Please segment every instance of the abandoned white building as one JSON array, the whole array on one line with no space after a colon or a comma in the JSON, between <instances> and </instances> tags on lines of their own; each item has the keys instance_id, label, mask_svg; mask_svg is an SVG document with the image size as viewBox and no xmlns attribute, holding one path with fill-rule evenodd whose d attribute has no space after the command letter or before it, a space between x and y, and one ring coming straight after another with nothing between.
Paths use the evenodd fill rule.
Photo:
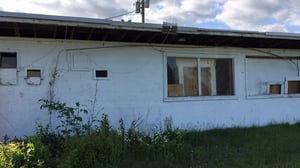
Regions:
<instances>
[{"instance_id":1,"label":"abandoned white building","mask_svg":"<svg viewBox=\"0 0 300 168\"><path fill-rule=\"evenodd\" d=\"M172 117L174 127L197 129L205 129L217 127L263 125L273 122L298 122L300 118L300 70L299 66L300 50L300 35L291 33L277 33L242 31L216 30L175 26L171 24L147 24L120 22L108 20L2 12L0 14L0 135L18 136L29 135L35 132L36 122L44 122L48 121L47 113L41 111L39 99L52 99L67 103L71 106L78 102L98 112L107 114L113 125L121 118L128 123L140 116L144 125L158 124L166 117Z\"/></svg>"}]
</instances>

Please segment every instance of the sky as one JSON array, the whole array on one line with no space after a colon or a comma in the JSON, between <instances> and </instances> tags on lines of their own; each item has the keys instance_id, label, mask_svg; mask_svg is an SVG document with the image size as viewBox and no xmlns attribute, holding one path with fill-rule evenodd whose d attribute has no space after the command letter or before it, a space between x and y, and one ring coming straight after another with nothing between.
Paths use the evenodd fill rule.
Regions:
<instances>
[{"instance_id":1,"label":"sky","mask_svg":"<svg viewBox=\"0 0 300 168\"><path fill-rule=\"evenodd\" d=\"M300 0L150 0L150 8L147 8L145 13L146 23L156 23L161 24L165 22L175 23L179 26L196 27L200 28L219 29L240 30L270 32L285 32L300 33ZM135 8L134 4L137 0L0 0L0 11L55 15L82 17L105 19L131 12L131 13L120 17L112 18L112 20L119 21L124 21L141 22L141 14L134 13Z\"/></svg>"}]
</instances>

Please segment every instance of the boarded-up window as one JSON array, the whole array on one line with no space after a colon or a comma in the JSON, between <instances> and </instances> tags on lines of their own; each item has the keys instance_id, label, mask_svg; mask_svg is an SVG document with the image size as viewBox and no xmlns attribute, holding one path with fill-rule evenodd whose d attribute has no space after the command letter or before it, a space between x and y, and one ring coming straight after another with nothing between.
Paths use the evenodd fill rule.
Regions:
<instances>
[{"instance_id":1,"label":"boarded-up window","mask_svg":"<svg viewBox=\"0 0 300 168\"><path fill-rule=\"evenodd\" d=\"M211 76L211 68L206 67L202 67L204 68L201 68L201 90L202 96L207 96L212 95L212 91Z\"/></svg>"},{"instance_id":2,"label":"boarded-up window","mask_svg":"<svg viewBox=\"0 0 300 168\"><path fill-rule=\"evenodd\" d=\"M193 58L168 58L167 64L168 70L168 96L172 97L175 96L198 96L198 76L197 59Z\"/></svg>"},{"instance_id":3,"label":"boarded-up window","mask_svg":"<svg viewBox=\"0 0 300 168\"><path fill-rule=\"evenodd\" d=\"M300 92L300 81L288 81L288 94L299 94Z\"/></svg>"},{"instance_id":4,"label":"boarded-up window","mask_svg":"<svg viewBox=\"0 0 300 168\"><path fill-rule=\"evenodd\" d=\"M17 66L17 53L13 52L0 52L0 68L16 68Z\"/></svg>"},{"instance_id":5,"label":"boarded-up window","mask_svg":"<svg viewBox=\"0 0 300 168\"><path fill-rule=\"evenodd\" d=\"M168 57L167 60L168 89L168 97L181 96L199 96L199 92L202 97L203 96L213 96L234 95L233 82L232 59L216 59L186 58L172 57ZM200 79L198 79L198 74L201 74ZM201 90L199 91L199 87Z\"/></svg>"},{"instance_id":6,"label":"boarded-up window","mask_svg":"<svg viewBox=\"0 0 300 168\"><path fill-rule=\"evenodd\" d=\"M270 84L269 87L268 93L271 95L277 94L281 94L282 92L282 85L280 84Z\"/></svg>"}]
</instances>

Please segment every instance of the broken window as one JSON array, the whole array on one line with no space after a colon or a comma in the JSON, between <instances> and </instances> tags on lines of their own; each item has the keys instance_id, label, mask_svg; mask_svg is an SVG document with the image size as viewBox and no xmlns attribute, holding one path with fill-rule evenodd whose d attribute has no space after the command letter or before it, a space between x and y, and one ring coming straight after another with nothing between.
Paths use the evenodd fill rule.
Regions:
<instances>
[{"instance_id":1,"label":"broken window","mask_svg":"<svg viewBox=\"0 0 300 168\"><path fill-rule=\"evenodd\" d=\"M288 81L288 94L299 94L300 92L300 81Z\"/></svg>"},{"instance_id":2,"label":"broken window","mask_svg":"<svg viewBox=\"0 0 300 168\"><path fill-rule=\"evenodd\" d=\"M172 97L173 96L198 96L198 74L197 59L193 58L168 58L167 64L168 70L168 96Z\"/></svg>"},{"instance_id":3,"label":"broken window","mask_svg":"<svg viewBox=\"0 0 300 168\"><path fill-rule=\"evenodd\" d=\"M191 96L219 96L234 95L233 82L232 59L211 59L203 58L205 59L193 58L188 58L168 57L167 60L168 89L168 97Z\"/></svg>"},{"instance_id":4,"label":"broken window","mask_svg":"<svg viewBox=\"0 0 300 168\"><path fill-rule=\"evenodd\" d=\"M0 68L17 68L17 53L15 52L0 52Z\"/></svg>"}]
</instances>

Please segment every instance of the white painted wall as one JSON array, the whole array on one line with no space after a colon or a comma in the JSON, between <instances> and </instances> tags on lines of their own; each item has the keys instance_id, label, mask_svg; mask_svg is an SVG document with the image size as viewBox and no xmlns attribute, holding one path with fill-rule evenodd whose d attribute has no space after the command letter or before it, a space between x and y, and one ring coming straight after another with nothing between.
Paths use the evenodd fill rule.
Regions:
<instances>
[{"instance_id":1,"label":"white painted wall","mask_svg":"<svg viewBox=\"0 0 300 168\"><path fill-rule=\"evenodd\" d=\"M272 122L297 122L300 118L299 108L300 102L300 96L273 97L267 96L260 97L250 96L262 93L257 85L258 80L265 78L264 72L272 69L263 69L276 64L273 69L275 73L270 76L266 76L267 81L275 79L282 79L286 76L295 76L294 71L287 70L288 66L282 66L278 61L250 60L246 59L244 55L266 55L260 52L235 48L177 48L162 46L128 46L132 44L93 42L26 39L19 39L1 38L0 43L0 51L18 51L18 65L15 85L0 85L0 136L9 135L10 137L28 135L35 133L36 122L47 122L49 118L46 112L39 109L41 103L37 100L49 98L51 76L56 66L57 74L54 83L54 98L73 106L77 101L92 110L92 103L96 97L95 112L107 113L112 123L116 127L119 119L123 118L127 127L132 120L142 117L144 125L160 125L165 118L171 116L173 120L174 127L193 129L207 129L217 127L263 125ZM227 57L234 57L235 96L228 98L201 98L197 100L179 99L166 99L166 71L164 63L166 55L179 56L198 56L206 58ZM40 85L29 85L24 77L28 68L42 68L43 78ZM109 70L109 79L95 80L93 75L96 68ZM300 50L270 50L269 52L290 56L299 56Z\"/></svg>"}]
</instances>

